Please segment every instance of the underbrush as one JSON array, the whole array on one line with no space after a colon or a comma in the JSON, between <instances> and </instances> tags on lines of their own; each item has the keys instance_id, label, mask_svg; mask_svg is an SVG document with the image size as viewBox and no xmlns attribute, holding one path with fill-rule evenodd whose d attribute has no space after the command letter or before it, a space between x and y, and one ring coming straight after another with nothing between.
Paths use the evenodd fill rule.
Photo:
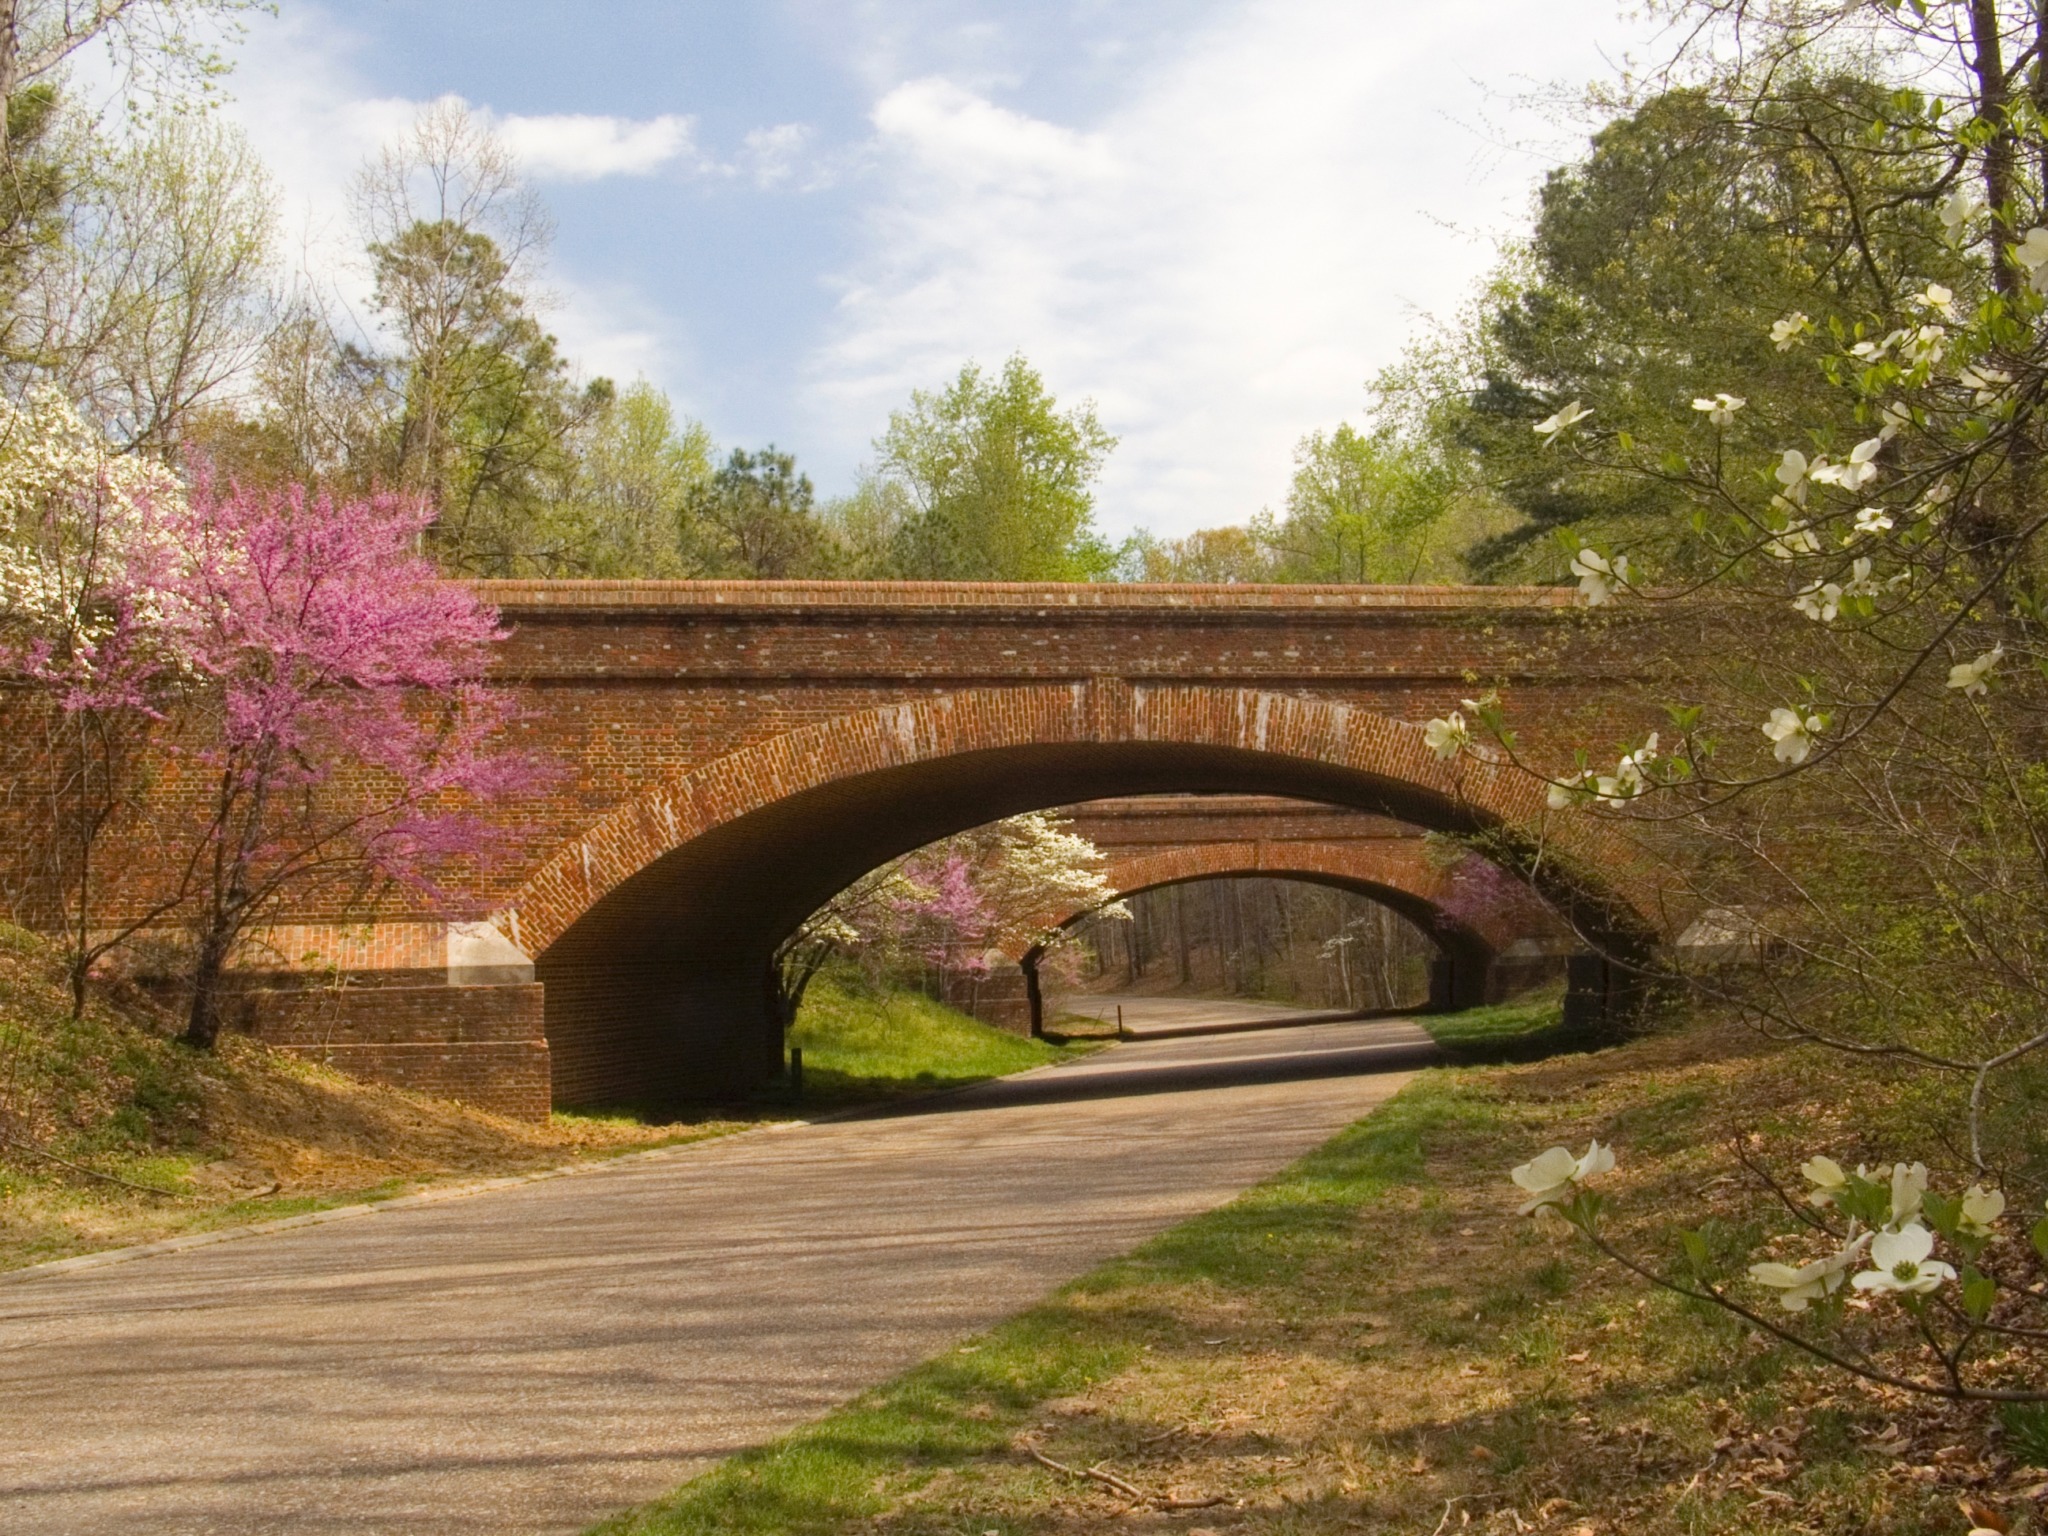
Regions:
<instances>
[{"instance_id":1,"label":"underbrush","mask_svg":"<svg viewBox=\"0 0 2048 1536\"><path fill-rule=\"evenodd\" d=\"M1725 1314L1647 1286L1599 1259L1561 1227L1519 1217L1506 1170L1546 1144L1612 1140L1622 1163L1601 1185L1611 1203L1610 1231L1639 1253L1674 1255L1678 1229L1713 1221L1737 1243L1777 1219L1741 1185L1736 1145L1824 1148L1841 1159L1943 1155L1939 1143L1912 1141L1909 1085L1869 1076L1848 1096L1818 1058L1715 1025L1538 1063L1428 1071L1385 1107L1281 1175L788 1438L736 1458L663 1501L602 1526L606 1533L1075 1533L1117 1530L1332 1536L1339 1532L1717 1536L1961 1534L1984 1519L2024 1536L2042 1531L2048 1473L2026 1425L1860 1383L1755 1336ZM1466 1019L1476 1040L1518 1033L1512 1013Z\"/></svg>"}]
</instances>

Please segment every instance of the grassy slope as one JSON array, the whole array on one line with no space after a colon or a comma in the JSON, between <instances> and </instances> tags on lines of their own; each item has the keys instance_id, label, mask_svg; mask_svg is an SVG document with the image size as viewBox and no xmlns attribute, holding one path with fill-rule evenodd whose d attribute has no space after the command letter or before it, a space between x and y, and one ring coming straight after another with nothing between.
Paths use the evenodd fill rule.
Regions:
<instances>
[{"instance_id":1,"label":"grassy slope","mask_svg":"<svg viewBox=\"0 0 2048 1536\"><path fill-rule=\"evenodd\" d=\"M819 977L808 990L788 1044L803 1049L806 1104L862 1100L960 1085L1066 1059L1085 1047L1064 1047L1003 1032L980 1023L916 992L870 992L844 978Z\"/></svg>"},{"instance_id":2,"label":"grassy slope","mask_svg":"<svg viewBox=\"0 0 2048 1536\"><path fill-rule=\"evenodd\" d=\"M452 1103L362 1083L231 1036L211 1055L194 1052L167 1038L171 1025L144 998L95 996L82 1019L72 1020L58 965L41 940L0 924L0 1269L213 1227L271 1219L344 1203L395 1196L430 1183L499 1176L715 1134L744 1122L714 1118L652 1126L621 1118L557 1115L543 1126L508 1120Z\"/></svg>"},{"instance_id":3,"label":"grassy slope","mask_svg":"<svg viewBox=\"0 0 2048 1536\"><path fill-rule=\"evenodd\" d=\"M2042 1531L2048 1472L2022 1465L1981 1414L1926 1407L1822 1373L1710 1313L1605 1268L1562 1232L1517 1218L1505 1169L1551 1141L1615 1140L1624 1162L1610 1182L1618 1226L1637 1245L1668 1252L1670 1235L1639 1213L1678 1208L1689 1222L1728 1198L1723 1147L1731 1124L1797 1134L1853 1158L1870 1106L1820 1106L1804 1057L1754 1053L1746 1038L1704 1030L1531 1065L1431 1071L1381 1111L1268 1183L1101 1269L1043 1304L781 1441L737 1457L663 1501L604 1525L605 1533L1075 1533L1114 1529L1279 1533L1393 1532L1860 1533L1964 1532L1954 1499L1965 1490L2003 1512L2017 1534ZM1135 1509L1113 1488L1033 1462L1031 1446L1074 1469L1102 1466L1147 1491L1224 1500L1193 1515ZM1509 1020L1477 1018L1468 1032L1498 1041Z\"/></svg>"},{"instance_id":4,"label":"grassy slope","mask_svg":"<svg viewBox=\"0 0 2048 1536\"><path fill-rule=\"evenodd\" d=\"M393 1197L432 1183L497 1177L715 1135L793 1111L775 1100L656 1125L621 1116L555 1114L545 1126L507 1120L454 1103L370 1085L231 1036L209 1057L170 1041L171 1024L140 997L95 997L82 1020L72 1021L58 965L34 936L0 924L0 1269L209 1228L267 1220L340 1204ZM807 1005L796 1033L809 1061L806 1107L914 1091L1018 1070L1060 1057L1056 1048L1002 1034L920 997L851 994L826 982Z\"/></svg>"}]
</instances>

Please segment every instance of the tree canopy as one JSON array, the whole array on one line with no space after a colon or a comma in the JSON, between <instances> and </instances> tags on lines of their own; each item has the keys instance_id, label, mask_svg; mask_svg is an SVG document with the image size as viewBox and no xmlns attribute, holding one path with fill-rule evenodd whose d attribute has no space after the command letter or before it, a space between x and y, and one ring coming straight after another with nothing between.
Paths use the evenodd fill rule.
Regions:
<instances>
[{"instance_id":1,"label":"tree canopy","mask_svg":"<svg viewBox=\"0 0 2048 1536\"><path fill-rule=\"evenodd\" d=\"M1114 557L1093 530L1093 485L1116 440L1100 425L1091 402L1063 411L1026 359L1013 355L993 379L969 362L952 383L939 391L917 391L876 442L879 474L905 488L912 506L895 533L895 565L901 573L933 578L981 580L1086 580L1106 574Z\"/></svg>"}]
</instances>

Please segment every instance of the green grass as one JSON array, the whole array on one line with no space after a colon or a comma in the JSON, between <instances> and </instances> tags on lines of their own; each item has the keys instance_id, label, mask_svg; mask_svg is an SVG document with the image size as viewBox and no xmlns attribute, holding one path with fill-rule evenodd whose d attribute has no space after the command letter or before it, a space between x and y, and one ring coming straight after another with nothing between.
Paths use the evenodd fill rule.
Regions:
<instances>
[{"instance_id":1,"label":"green grass","mask_svg":"<svg viewBox=\"0 0 2048 1536\"><path fill-rule=\"evenodd\" d=\"M958 1086L1067 1059L1090 1048L1085 1045L1064 1046L1014 1035L981 1023L917 992L866 989L854 978L825 975L811 983L787 1043L804 1051L805 1102L857 1101Z\"/></svg>"},{"instance_id":2,"label":"green grass","mask_svg":"<svg viewBox=\"0 0 2048 1536\"><path fill-rule=\"evenodd\" d=\"M1562 998L1553 996L1484 1006L1446 1014L1418 1014L1413 1017L1452 1058L1461 1063L1524 1061L1568 1050L1584 1049L1597 1043L1564 1026Z\"/></svg>"}]
</instances>

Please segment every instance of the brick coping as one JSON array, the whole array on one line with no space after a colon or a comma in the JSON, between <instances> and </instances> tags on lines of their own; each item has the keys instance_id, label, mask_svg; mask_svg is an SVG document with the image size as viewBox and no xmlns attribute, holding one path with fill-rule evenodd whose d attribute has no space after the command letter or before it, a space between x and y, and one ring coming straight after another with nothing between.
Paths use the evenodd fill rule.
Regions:
<instances>
[{"instance_id":1,"label":"brick coping","mask_svg":"<svg viewBox=\"0 0 2048 1536\"><path fill-rule=\"evenodd\" d=\"M1153 612L1353 612L1365 610L1569 610L1578 607L1576 590L1570 587L1257 584L1038 583L894 581L834 581L480 580L470 584L481 597L507 612L660 612L977 610L1100 610Z\"/></svg>"}]
</instances>

